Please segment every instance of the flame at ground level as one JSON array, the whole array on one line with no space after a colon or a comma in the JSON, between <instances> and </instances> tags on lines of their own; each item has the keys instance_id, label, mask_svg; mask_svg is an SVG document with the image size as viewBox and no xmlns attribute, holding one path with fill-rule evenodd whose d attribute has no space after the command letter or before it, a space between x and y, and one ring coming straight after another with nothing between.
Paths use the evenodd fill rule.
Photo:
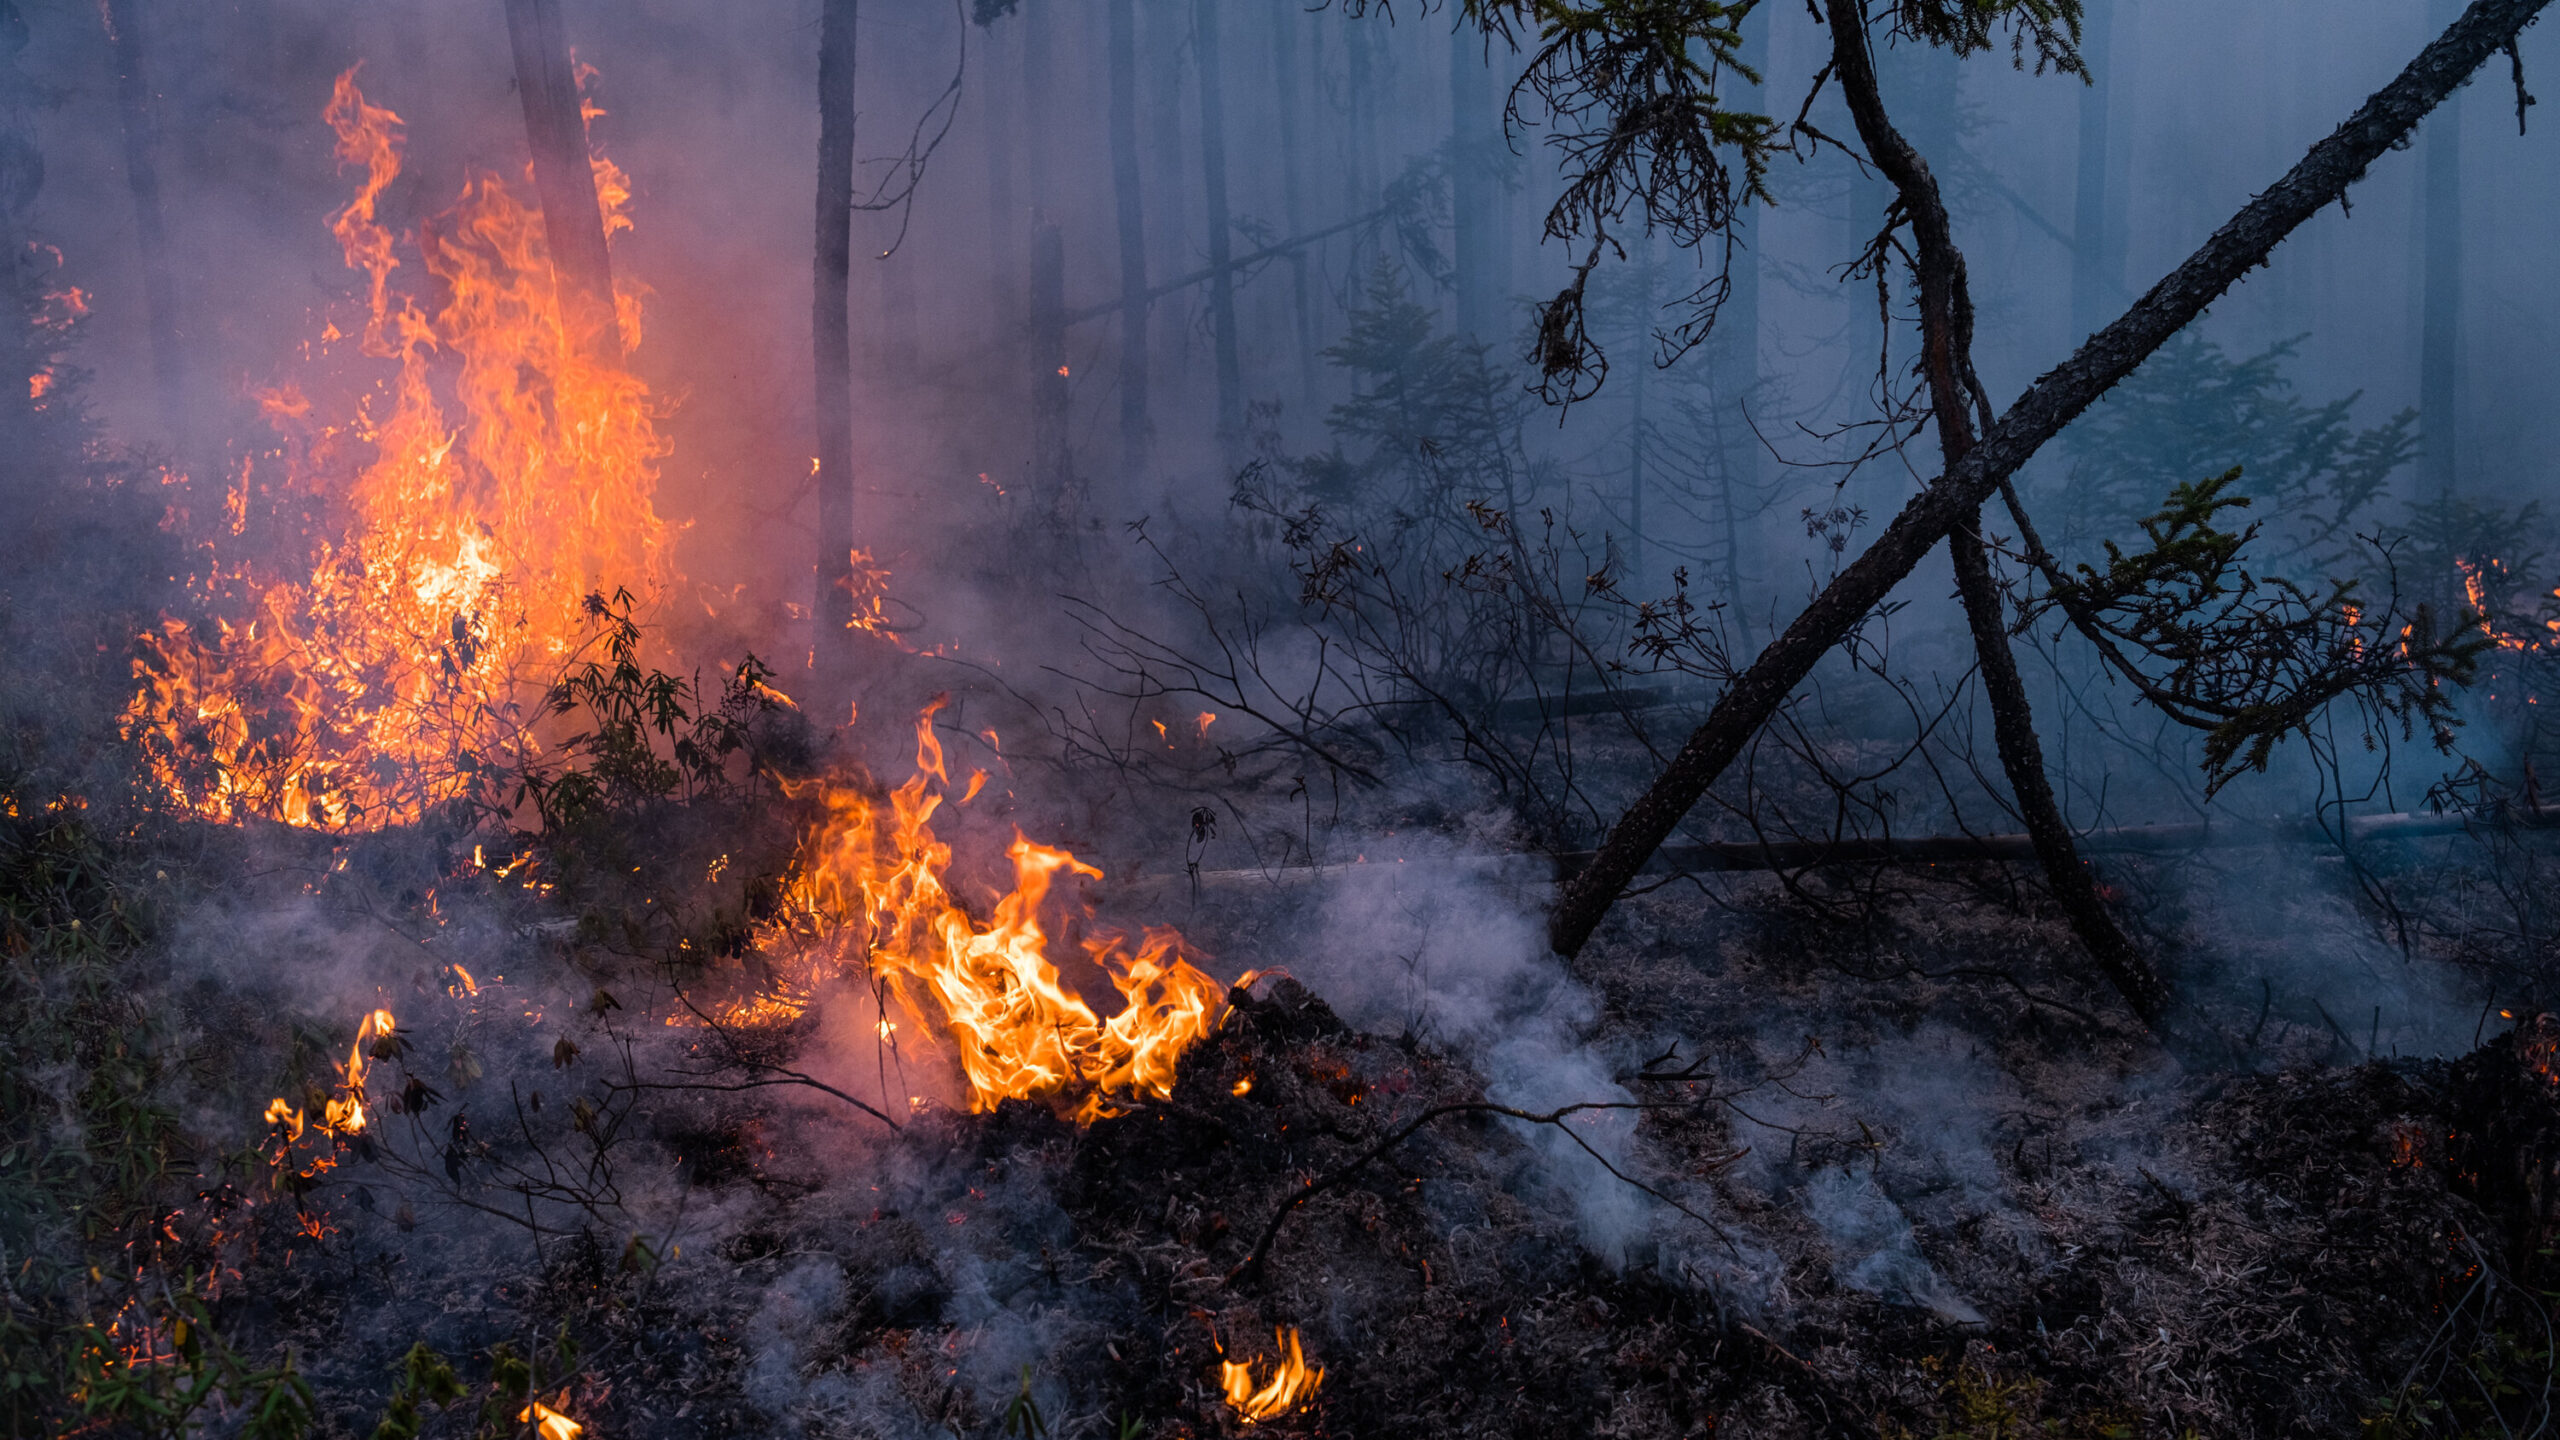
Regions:
<instances>
[{"instance_id":1,"label":"flame at ground level","mask_svg":"<svg viewBox=\"0 0 2560 1440\"><path fill-rule=\"evenodd\" d=\"M1275 1418L1314 1398L1324 1376L1323 1368L1307 1366L1298 1333L1294 1328L1275 1329L1276 1352L1269 1381L1257 1384L1254 1378L1255 1364L1221 1360L1221 1384L1227 1401L1246 1425Z\"/></svg>"},{"instance_id":2,"label":"flame at ground level","mask_svg":"<svg viewBox=\"0 0 2560 1440\"><path fill-rule=\"evenodd\" d=\"M889 793L841 781L816 782L820 818L806 837L785 894L785 915L762 936L768 952L799 948L813 963L870 979L886 1012L893 1007L920 1029L949 1039L976 1112L1013 1098L1058 1102L1081 1123L1119 1112L1117 1097L1170 1097L1180 1055L1210 1031L1223 1011L1225 988L1192 963L1181 935L1169 928L1147 927L1137 939L1107 927L1089 926L1075 943L1110 977L1125 1006L1107 1020L1062 983L1042 916L1060 874L1100 879L1102 872L1067 852L1016 836L1008 851L1013 882L981 922L945 886L953 848L935 835L930 821L944 802L945 767L931 721L940 701L919 716L916 774ZM883 1043L894 1043L895 1022L883 1016Z\"/></svg>"}]
</instances>

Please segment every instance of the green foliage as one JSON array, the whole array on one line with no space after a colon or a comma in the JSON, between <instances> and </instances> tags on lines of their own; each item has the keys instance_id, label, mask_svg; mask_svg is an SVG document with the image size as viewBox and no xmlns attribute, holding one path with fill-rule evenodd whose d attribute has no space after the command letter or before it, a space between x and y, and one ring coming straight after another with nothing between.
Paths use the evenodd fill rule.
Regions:
<instances>
[{"instance_id":1,"label":"green foliage","mask_svg":"<svg viewBox=\"0 0 2560 1440\"><path fill-rule=\"evenodd\" d=\"M2234 491L2265 502L2281 518L2275 562L2291 569L2337 562L2357 525L2387 496L2392 477L2416 456L2415 411L2404 411L2377 425L2359 428L2353 422L2356 393L2315 406L2300 399L2286 373L2300 338L2240 359L2190 329L2173 338L2063 435L2063 449L2070 461L2067 478L2035 498L2037 511L2057 516L2064 544L2120 533L2154 508L2165 487L2237 467L2246 478Z\"/></svg>"},{"instance_id":2,"label":"green foliage","mask_svg":"<svg viewBox=\"0 0 2560 1440\"><path fill-rule=\"evenodd\" d=\"M788 705L768 683L774 673L751 654L714 690L706 691L698 675L689 679L647 666L641 660L643 630L632 617L633 599L626 590L588 596L586 607L599 632L553 687L545 702L545 717L573 727L542 755L520 754L515 760L467 753L457 763L477 780L473 806L485 814L511 818L530 805L543 832L554 835L620 821L663 804L732 793L741 781L737 761L751 763L760 722Z\"/></svg>"},{"instance_id":3,"label":"green foliage","mask_svg":"<svg viewBox=\"0 0 2560 1440\"><path fill-rule=\"evenodd\" d=\"M2288 735L2302 733L2329 703L2352 695L2411 734L2422 726L2440 749L2451 745L2452 701L2447 687L2468 685L2489 642L2472 614L2439 631L2432 608L2421 603L2404 623L2387 600L2368 611L2355 580L2331 581L2321 590L2244 568L2246 554L2259 529L2223 530L2222 517L2253 503L2235 490L2243 472L2237 466L2206 482L2177 484L2163 509L2139 522L2147 544L2131 553L2108 540L2104 568L2081 564L2070 578L2048 569L2048 588L2027 613L2060 608L2156 708L2204 734L2209 794L2246 769L2264 770L2274 748Z\"/></svg>"},{"instance_id":4,"label":"green foliage","mask_svg":"<svg viewBox=\"0 0 2560 1440\"><path fill-rule=\"evenodd\" d=\"M1030 1365L1025 1364L1021 1369L1018 1393L1010 1403L1003 1418L1001 1434L1012 1440L1047 1440L1049 1433L1043 1416L1032 1393Z\"/></svg>"},{"instance_id":5,"label":"green foliage","mask_svg":"<svg viewBox=\"0 0 2560 1440\"><path fill-rule=\"evenodd\" d=\"M2555 1418L2555 1388L2560 1388L2560 1336L2556 1338L2549 1307L2560 1295L2531 1293L2500 1284L2476 1285L2452 1308L2399 1389L2361 1426L2365 1440L2494 1440L2547 1432Z\"/></svg>"},{"instance_id":6,"label":"green foliage","mask_svg":"<svg viewBox=\"0 0 2560 1440\"><path fill-rule=\"evenodd\" d=\"M1351 311L1343 338L1323 352L1350 382L1351 394L1327 415L1333 442L1329 452L1289 462L1313 500L1357 516L1367 523L1451 507L1456 490L1498 494L1523 466L1515 435L1523 415L1512 381L1490 366L1483 347L1437 331L1434 312L1412 299L1400 268L1382 261L1370 277L1365 305Z\"/></svg>"},{"instance_id":7,"label":"green foliage","mask_svg":"<svg viewBox=\"0 0 2560 1440\"><path fill-rule=\"evenodd\" d=\"M1515 120L1535 110L1564 181L1544 229L1578 254L1570 282L1538 310L1535 358L1541 394L1552 403L1572 403L1596 393L1609 371L1604 349L1590 334L1584 307L1588 281L1605 256L1624 257L1629 233L1662 235L1707 259L1711 279L1671 303L1681 317L1664 336L1674 355L1704 340L1725 298L1732 223L1742 205L1771 202L1765 176L1775 155L1827 139L1800 119L1789 126L1727 100L1733 85L1757 86L1761 77L1742 61L1743 27L1760 0L1463 0L1463 13L1490 37L1529 56L1509 109ZM1898 36L1965 54L1988 49L2005 29L2015 63L2077 74L2080 0L1895 0L1884 23ZM1347 0L1355 14L1372 0Z\"/></svg>"},{"instance_id":8,"label":"green foliage","mask_svg":"<svg viewBox=\"0 0 2560 1440\"><path fill-rule=\"evenodd\" d=\"M467 1391L448 1360L422 1342L416 1342L395 1370L395 1384L384 1414L373 1433L373 1440L418 1440L424 1421L420 1405L447 1406L462 1398Z\"/></svg>"}]
</instances>

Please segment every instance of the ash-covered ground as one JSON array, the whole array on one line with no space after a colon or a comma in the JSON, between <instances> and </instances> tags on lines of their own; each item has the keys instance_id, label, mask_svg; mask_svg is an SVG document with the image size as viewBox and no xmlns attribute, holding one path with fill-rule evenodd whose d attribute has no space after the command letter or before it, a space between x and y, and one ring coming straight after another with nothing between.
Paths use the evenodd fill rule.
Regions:
<instances>
[{"instance_id":1,"label":"ash-covered ground","mask_svg":"<svg viewBox=\"0 0 2560 1440\"><path fill-rule=\"evenodd\" d=\"M708 1030L665 980L658 942L725 924L718 887L652 932L654 900L576 913L483 869L457 879L430 837L198 833L197 878L158 867L142 1008L175 1007L183 1026L146 1036L185 1133L209 1137L177 1202L129 1232L202 1294L206 1318L246 1360L294 1365L322 1435L521 1433L547 1404L590 1435L1073 1436L2339 1435L2456 1433L2533 1411L2549 1351L2535 1303L2554 1149L2553 1022L2480 1017L2482 1041L2314 884L2244 914L2221 900L2150 919L2189 940L2188 1007L2164 1039L2141 1030L2082 965L2066 931L1994 870L1677 881L1629 902L1570 971L1541 946L1536 875L1442 861L1357 865L1277 883L1141 884L1095 897L1179 922L1226 975L1263 972L1182 1065L1176 1091L1080 1129L1037 1103L972 1114L913 1049L902 1073L844 1037L878 1023L858 982L801 994L762 1021ZM372 1128L355 1141L289 1140L259 1116L272 1091L315 1106L370 1005L398 1011L394 1043L371 1045ZM1324 1375L1309 1399L1248 1427L1221 1391L1222 1362L1265 1378L1287 1331ZM2377 1000L2361 1034L2334 1012L2360 973ZM713 970L739 991L777 987L748 954ZM217 1427L255 1429L254 1406L222 1402Z\"/></svg>"}]
</instances>

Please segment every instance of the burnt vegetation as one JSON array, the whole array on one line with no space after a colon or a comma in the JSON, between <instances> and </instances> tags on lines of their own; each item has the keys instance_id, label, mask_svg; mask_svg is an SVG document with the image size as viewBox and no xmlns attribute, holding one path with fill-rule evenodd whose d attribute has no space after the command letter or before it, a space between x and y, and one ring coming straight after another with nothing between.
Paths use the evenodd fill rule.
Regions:
<instances>
[{"instance_id":1,"label":"burnt vegetation","mask_svg":"<svg viewBox=\"0 0 2560 1440\"><path fill-rule=\"evenodd\" d=\"M2476 0L2285 174L2003 410L1976 371L1978 311L1950 195L1980 178L1884 66L1986 61L2065 85L2094 79L2078 0L1830 0L1806 7L1807 74L1771 65L1760 0L1501 0L1328 11L1366 85L1382 28L1435 24L1509 82L1501 133L1547 147L1565 278L1505 335L1462 292L1501 163L1454 141L1389 177L1363 152L1348 220L1229 216L1213 0L1185 20L1214 238L1208 269L1149 284L1130 75L1113 83L1119 302L1068 308L1057 222L1038 223L1008 351L1028 437L969 523L1013 542L954 562L994 641L929 634L924 588L857 543L853 217L926 204L982 45L1043 46L1065 0L955 9L962 61L883 160L855 143L856 10L828 0L820 21L815 583L763 630L651 576L591 575L548 633L520 576L426 585L314 481L232 509L221 466L121 438L93 409L59 266L38 248L26 17L0 1L0 253L8 257L0 413L0 672L0 1425L23 1437L1215 1436L2528 1437L2560 1420L2560 971L2543 707L2560 653L2548 523L2533 504L2410 488L2421 419L2296 392L2300 342L2226 346L2200 317L2486 65L2530 105L2516 43L2543 0ZM493 384L530 433L574 451L581 384L649 420L608 255L623 172L577 142L587 103L550 0L507 6L534 165L543 228L542 351ZM1772 384L1724 352L1755 224L1821 163L1855 176L1852 244L1797 283L1856 297L1859 416L1776 439ZM1156 302L1201 288L1210 501L1107 523L1068 394L1070 324L1118 316L1123 461L1150 475L1146 355ZM472 272L431 240L411 307L365 257L405 121L367 104L344 69L329 114L359 196L330 220L409 349L365 337L468 469L487 430L459 320ZM213 514L297 564L420 601L431 627L392 665L315 664L362 615L261 609ZM1244 394L1238 295L1255 281L1296 338L1309 414ZM399 463L386 402L300 433L330 477ZM1544 433L1627 400L1597 462ZM141 106L133 6L100 13ZM508 537L492 510L454 528L471 562ZM1310 256L1342 261L1319 346ZM1138 12L1119 0L1098 20L1126 69ZM1745 583L1774 530L1800 573Z\"/></svg>"}]
</instances>

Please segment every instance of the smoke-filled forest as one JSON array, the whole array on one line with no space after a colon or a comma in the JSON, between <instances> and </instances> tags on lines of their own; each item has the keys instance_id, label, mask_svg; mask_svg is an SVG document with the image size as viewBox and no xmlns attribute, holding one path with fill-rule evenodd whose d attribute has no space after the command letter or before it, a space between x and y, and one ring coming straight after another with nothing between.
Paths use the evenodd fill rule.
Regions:
<instances>
[{"instance_id":1,"label":"smoke-filled forest","mask_svg":"<svg viewBox=\"0 0 2560 1440\"><path fill-rule=\"evenodd\" d=\"M2528 1437L2560 1416L2560 855L2560 748L2539 699L2560 694L2560 297L2546 0L2215 6L2191 0L469 0L0 0L0 1412L11 1436L1174 1440L1178 1437Z\"/></svg>"}]
</instances>

